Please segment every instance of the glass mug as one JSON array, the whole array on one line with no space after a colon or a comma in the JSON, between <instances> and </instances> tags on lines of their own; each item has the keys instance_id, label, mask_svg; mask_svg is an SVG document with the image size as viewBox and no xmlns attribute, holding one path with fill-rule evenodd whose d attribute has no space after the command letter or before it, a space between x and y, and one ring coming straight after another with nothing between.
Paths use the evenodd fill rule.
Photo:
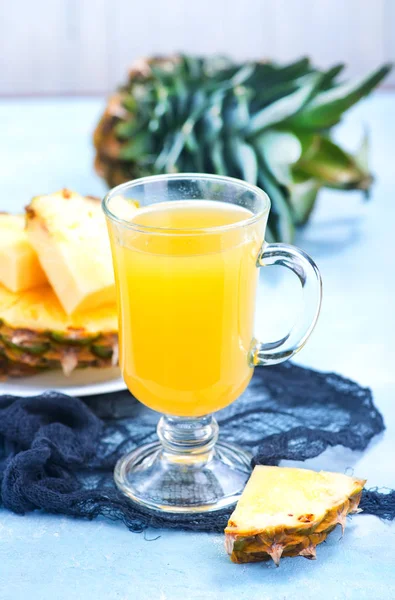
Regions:
<instances>
[{"instance_id":1,"label":"glass mug","mask_svg":"<svg viewBox=\"0 0 395 600\"><path fill-rule=\"evenodd\" d=\"M120 490L135 501L149 508L169 512L205 512L227 507L237 501L250 474L251 456L242 449L224 441L217 442L218 426L212 414L236 400L248 385L255 367L276 364L288 359L301 349L312 331L318 317L321 301L321 279L316 265L304 252L290 245L265 243L264 236L270 205L268 195L259 188L233 178L201 174L175 174L147 177L129 182L112 189L103 200L103 208L107 219L113 257L119 314L120 364L124 379L131 393L143 404L162 413L157 429L159 441L141 446L119 460L115 469L115 481ZM259 267L281 265L290 269L299 277L303 290L303 313L299 322L279 342L261 343L254 338L253 329ZM129 211L136 201L140 208L137 212Z\"/></svg>"}]
</instances>

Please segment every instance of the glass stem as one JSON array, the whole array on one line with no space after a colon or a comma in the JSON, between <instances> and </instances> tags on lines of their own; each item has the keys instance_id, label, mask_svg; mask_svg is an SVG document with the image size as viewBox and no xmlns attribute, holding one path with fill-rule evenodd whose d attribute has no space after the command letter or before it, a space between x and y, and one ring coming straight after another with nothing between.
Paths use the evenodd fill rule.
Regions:
<instances>
[{"instance_id":1,"label":"glass stem","mask_svg":"<svg viewBox=\"0 0 395 600\"><path fill-rule=\"evenodd\" d=\"M157 429L158 436L167 459L176 461L181 460L200 461L206 461L211 458L213 449L218 437L218 423L212 415L197 418L169 416L163 415L159 421Z\"/></svg>"}]
</instances>

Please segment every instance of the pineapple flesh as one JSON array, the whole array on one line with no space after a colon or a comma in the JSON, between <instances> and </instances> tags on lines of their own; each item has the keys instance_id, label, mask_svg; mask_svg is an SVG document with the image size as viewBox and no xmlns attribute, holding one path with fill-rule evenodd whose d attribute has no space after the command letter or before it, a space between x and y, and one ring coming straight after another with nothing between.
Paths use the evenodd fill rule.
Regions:
<instances>
[{"instance_id":1,"label":"pineapple flesh","mask_svg":"<svg viewBox=\"0 0 395 600\"><path fill-rule=\"evenodd\" d=\"M282 467L256 466L236 507L230 518L225 531L225 547L232 561L237 563L254 562L273 559L277 566L282 556L302 556L312 559L316 558L316 548L339 523L344 531L347 515L358 512L358 506L365 481L349 477L343 474Z\"/></svg>"},{"instance_id":2,"label":"pineapple flesh","mask_svg":"<svg viewBox=\"0 0 395 600\"><path fill-rule=\"evenodd\" d=\"M2 213L0 215L0 283L13 292L18 292L27 290L38 286L42 286L47 280L44 272L41 267L36 253L33 249L28 239L25 229L25 217L22 215L13 215Z\"/></svg>"},{"instance_id":3,"label":"pineapple flesh","mask_svg":"<svg viewBox=\"0 0 395 600\"><path fill-rule=\"evenodd\" d=\"M13 293L0 285L0 372L9 376L30 374L51 368L62 368L67 376L75 367L104 367L117 364L118 358L117 313L115 304L100 307L88 312L79 311L70 316L66 314L51 287L47 285L22 293Z\"/></svg>"},{"instance_id":4,"label":"pineapple flesh","mask_svg":"<svg viewBox=\"0 0 395 600\"><path fill-rule=\"evenodd\" d=\"M91 197L85 197L66 189L49 195L35 197L26 208L27 218L27 232L31 243L38 256L45 273L65 312L70 315L78 311L92 310L100 306L115 303L115 287L112 260L105 219L101 207L99 199Z\"/></svg>"}]
</instances>

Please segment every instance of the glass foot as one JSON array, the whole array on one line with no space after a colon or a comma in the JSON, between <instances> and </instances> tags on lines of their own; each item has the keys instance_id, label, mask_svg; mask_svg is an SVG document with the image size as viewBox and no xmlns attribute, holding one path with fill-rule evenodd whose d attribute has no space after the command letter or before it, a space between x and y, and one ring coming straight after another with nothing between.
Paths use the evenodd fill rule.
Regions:
<instances>
[{"instance_id":1,"label":"glass foot","mask_svg":"<svg viewBox=\"0 0 395 600\"><path fill-rule=\"evenodd\" d=\"M197 513L219 510L234 505L239 498L251 473L251 455L236 446L223 442L215 443L219 431L216 422L211 416L200 419L189 419L174 417L161 417L158 428L158 434L161 441L142 446L121 458L116 465L114 475L116 484L122 492L136 502L148 508L166 512Z\"/></svg>"}]
</instances>

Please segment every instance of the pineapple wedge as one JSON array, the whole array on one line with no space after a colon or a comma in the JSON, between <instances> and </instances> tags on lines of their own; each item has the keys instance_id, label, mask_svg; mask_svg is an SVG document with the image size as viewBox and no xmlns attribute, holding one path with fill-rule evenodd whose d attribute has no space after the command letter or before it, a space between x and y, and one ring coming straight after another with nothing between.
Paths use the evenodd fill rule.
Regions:
<instances>
[{"instance_id":1,"label":"pineapple wedge","mask_svg":"<svg viewBox=\"0 0 395 600\"><path fill-rule=\"evenodd\" d=\"M99 199L91 197L85 197L66 189L49 195L35 197L26 208L27 218L27 231L30 241L36 252L49 281L66 313L71 314L77 311L91 310L102 305L115 303L115 287L112 260L105 219Z\"/></svg>"},{"instance_id":2,"label":"pineapple wedge","mask_svg":"<svg viewBox=\"0 0 395 600\"><path fill-rule=\"evenodd\" d=\"M118 364L117 312L115 304L97 308L88 312L77 312L70 316L66 314L49 285L22 293L12 293L0 284L0 354L3 374L13 376L53 368L62 368L67 376L74 368L87 366L104 367Z\"/></svg>"},{"instance_id":3,"label":"pineapple wedge","mask_svg":"<svg viewBox=\"0 0 395 600\"><path fill-rule=\"evenodd\" d=\"M22 215L13 215L2 213L0 215L0 283L13 292L17 292L43 285L47 280L44 272L41 267L37 256L30 243L25 230L25 217Z\"/></svg>"},{"instance_id":4,"label":"pineapple wedge","mask_svg":"<svg viewBox=\"0 0 395 600\"><path fill-rule=\"evenodd\" d=\"M358 512L358 506L365 481L353 478L339 473L319 472L303 469L280 467L256 466L232 515L225 530L225 547L233 562L239 563L260 561L272 558L278 566L281 556L295 556L300 555L314 560L316 553L315 549L339 523L344 530L347 515Z\"/></svg>"}]
</instances>

